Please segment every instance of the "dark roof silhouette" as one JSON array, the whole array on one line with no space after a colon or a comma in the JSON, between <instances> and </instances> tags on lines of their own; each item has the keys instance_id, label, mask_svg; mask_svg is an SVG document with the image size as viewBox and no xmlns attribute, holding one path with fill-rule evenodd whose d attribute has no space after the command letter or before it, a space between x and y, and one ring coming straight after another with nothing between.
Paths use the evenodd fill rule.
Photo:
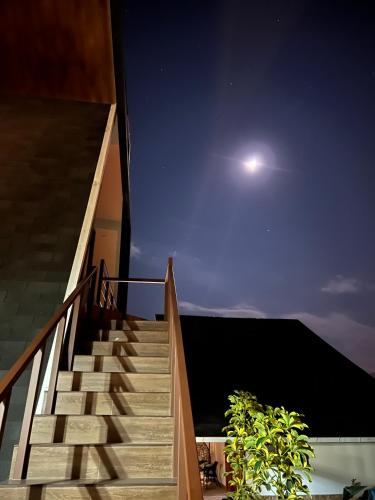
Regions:
<instances>
[{"instance_id":1,"label":"dark roof silhouette","mask_svg":"<svg viewBox=\"0 0 375 500\"><path fill-rule=\"evenodd\" d=\"M366 372L353 363L297 320L281 319L252 319L188 316L181 316L181 320L196 436L223 436L221 429L225 424L224 413L228 406L227 396L237 389L247 390L255 394L261 403L281 406L304 414L309 427L308 434L315 437L371 437L375 435L375 420L371 409L375 392L375 380Z\"/></svg>"}]
</instances>

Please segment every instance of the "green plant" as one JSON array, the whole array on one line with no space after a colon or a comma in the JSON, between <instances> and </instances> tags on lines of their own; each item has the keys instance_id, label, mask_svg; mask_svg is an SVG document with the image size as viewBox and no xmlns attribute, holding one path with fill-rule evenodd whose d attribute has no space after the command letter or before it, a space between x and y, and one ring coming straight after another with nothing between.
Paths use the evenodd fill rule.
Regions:
<instances>
[{"instance_id":1,"label":"green plant","mask_svg":"<svg viewBox=\"0 0 375 500\"><path fill-rule=\"evenodd\" d=\"M254 425L255 419L254 417L257 412L262 411L261 405L257 402L256 397L249 393L244 391L235 391L235 393L229 396L230 406L224 415L229 418L229 424L222 430L230 437L224 449L226 459L231 466L232 472L226 475L230 475L229 484L235 488L235 491L229 494L228 497L237 500L254 499L258 497L260 493L260 488L253 482L253 474L251 468L251 462L252 458L246 450L247 439L254 436L255 430Z\"/></svg>"},{"instance_id":2,"label":"green plant","mask_svg":"<svg viewBox=\"0 0 375 500\"><path fill-rule=\"evenodd\" d=\"M226 458L233 471L229 484L235 487L235 491L230 494L229 498L241 500L259 498L262 487L275 494L280 499L295 500L310 492L304 480L311 481L309 458L314 457L314 452L308 441L308 437L300 433L308 426L300 420L302 416L296 412L289 412L283 408L261 405L252 394L244 391L235 391L234 395L229 396L230 406L225 414L229 419L229 424L223 430L229 437L225 449Z\"/></svg>"}]
</instances>

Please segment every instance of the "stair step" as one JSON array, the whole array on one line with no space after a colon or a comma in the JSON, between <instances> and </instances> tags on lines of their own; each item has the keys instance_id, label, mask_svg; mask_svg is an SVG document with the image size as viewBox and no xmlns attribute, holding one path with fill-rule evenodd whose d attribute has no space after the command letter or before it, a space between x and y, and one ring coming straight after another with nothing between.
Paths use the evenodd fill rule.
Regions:
<instances>
[{"instance_id":1,"label":"stair step","mask_svg":"<svg viewBox=\"0 0 375 500\"><path fill-rule=\"evenodd\" d=\"M92 415L72 416L43 415L34 417L33 426L30 439L30 444L39 444L62 443L78 445L91 444L122 443L143 443L158 444L171 443L173 438L173 417L104 416L96 416Z\"/></svg>"},{"instance_id":2,"label":"stair step","mask_svg":"<svg viewBox=\"0 0 375 500\"><path fill-rule=\"evenodd\" d=\"M117 341L124 342L159 343L168 344L169 340L168 331L142 331L108 330L99 330L96 335L96 340L103 341L110 341L115 342Z\"/></svg>"},{"instance_id":3,"label":"stair step","mask_svg":"<svg viewBox=\"0 0 375 500\"><path fill-rule=\"evenodd\" d=\"M168 331L168 321L140 320L122 320L122 328L125 330L142 330L163 331Z\"/></svg>"},{"instance_id":4,"label":"stair step","mask_svg":"<svg viewBox=\"0 0 375 500\"><path fill-rule=\"evenodd\" d=\"M172 445L142 445L110 444L93 446L89 445L75 445L55 444L53 445L31 445L27 479L39 480L43 481L47 478L58 481L74 479L97 480L105 479L158 478L172 478ZM18 447L14 448L10 476L12 478L14 462Z\"/></svg>"},{"instance_id":5,"label":"stair step","mask_svg":"<svg viewBox=\"0 0 375 500\"><path fill-rule=\"evenodd\" d=\"M88 353L92 355L105 355L128 356L158 356L169 357L169 345L164 343L142 342L124 342L118 341L114 342L104 341L96 341L88 343L87 347Z\"/></svg>"},{"instance_id":6,"label":"stair step","mask_svg":"<svg viewBox=\"0 0 375 500\"><path fill-rule=\"evenodd\" d=\"M170 416L170 393L166 392L143 392L125 393L115 392L111 393L107 392L80 392L76 391L62 392L57 392L55 413L60 414L81 415L85 414L108 415L135 415L158 416Z\"/></svg>"},{"instance_id":7,"label":"stair step","mask_svg":"<svg viewBox=\"0 0 375 500\"><path fill-rule=\"evenodd\" d=\"M138 356L105 356L77 355L74 358L73 371L98 372L147 373L167 373L170 371L169 362L169 358L164 357Z\"/></svg>"},{"instance_id":8,"label":"stair step","mask_svg":"<svg viewBox=\"0 0 375 500\"><path fill-rule=\"evenodd\" d=\"M134 479L116 480L111 480L91 483L79 481L72 481L61 483L42 484L38 483L33 485L31 481L24 481L15 484L13 483L0 485L0 498L7 500L30 500L33 498L47 500L90 500L94 499L107 500L177 500L177 494L176 481L172 479L158 479L146 479L138 480Z\"/></svg>"},{"instance_id":9,"label":"stair step","mask_svg":"<svg viewBox=\"0 0 375 500\"><path fill-rule=\"evenodd\" d=\"M150 375L141 373L129 373L125 374L121 373L93 372L80 372L60 371L58 375L57 386L57 391L74 391L113 392L170 392L171 384L171 376L168 374L161 374L159 373Z\"/></svg>"}]
</instances>

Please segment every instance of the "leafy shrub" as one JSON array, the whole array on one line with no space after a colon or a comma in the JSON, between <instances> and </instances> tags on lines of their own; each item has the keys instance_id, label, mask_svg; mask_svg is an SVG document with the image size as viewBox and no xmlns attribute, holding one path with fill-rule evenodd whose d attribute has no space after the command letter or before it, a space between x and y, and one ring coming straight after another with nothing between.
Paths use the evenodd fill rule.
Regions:
<instances>
[{"instance_id":1,"label":"leafy shrub","mask_svg":"<svg viewBox=\"0 0 375 500\"><path fill-rule=\"evenodd\" d=\"M311 474L312 468L309 463L309 458L315 457L306 435L301 433L307 426L301 419L302 415L295 412L290 412L281 407L264 406L259 403L254 395L245 391L235 391L233 395L229 395L230 406L224 415L229 418L229 423L223 430L229 438L224 449L227 461L231 466L232 472L228 473L231 477L229 482L236 490L228 495L234 500L247 500L259 498L263 486L272 494L276 494L279 499L296 500L302 498L302 494L308 494L309 490L304 479L311 481Z\"/></svg>"}]
</instances>

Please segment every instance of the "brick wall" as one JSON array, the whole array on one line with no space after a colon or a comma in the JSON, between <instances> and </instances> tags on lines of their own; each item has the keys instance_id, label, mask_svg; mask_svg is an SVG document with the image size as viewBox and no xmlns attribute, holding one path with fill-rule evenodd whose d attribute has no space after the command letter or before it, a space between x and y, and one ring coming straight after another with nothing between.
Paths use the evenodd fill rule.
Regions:
<instances>
[{"instance_id":1,"label":"brick wall","mask_svg":"<svg viewBox=\"0 0 375 500\"><path fill-rule=\"evenodd\" d=\"M0 97L0 377L5 373L35 335L39 328L44 325L63 298L76 247L109 110L107 105L37 99L12 99ZM9 443L17 440L17 433L21 416L27 379L26 375L15 391L4 443L0 455L0 478L4 477L11 450Z\"/></svg>"}]
</instances>

